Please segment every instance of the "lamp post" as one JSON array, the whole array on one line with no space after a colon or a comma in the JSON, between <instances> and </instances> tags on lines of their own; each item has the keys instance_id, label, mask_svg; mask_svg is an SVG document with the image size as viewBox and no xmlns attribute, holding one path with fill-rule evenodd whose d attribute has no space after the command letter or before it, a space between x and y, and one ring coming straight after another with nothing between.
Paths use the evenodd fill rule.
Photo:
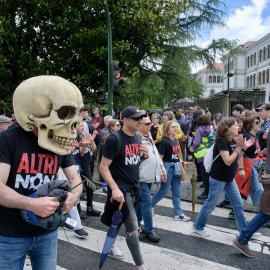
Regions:
<instances>
[{"instance_id":1,"label":"lamp post","mask_svg":"<svg viewBox=\"0 0 270 270\"><path fill-rule=\"evenodd\" d=\"M230 90L230 77L234 76L233 75L233 73L230 73L230 68L229 68L231 56L229 54L228 58L228 62L227 67L228 67L227 78L227 88L229 96L229 116L231 112L231 105Z\"/></svg>"}]
</instances>

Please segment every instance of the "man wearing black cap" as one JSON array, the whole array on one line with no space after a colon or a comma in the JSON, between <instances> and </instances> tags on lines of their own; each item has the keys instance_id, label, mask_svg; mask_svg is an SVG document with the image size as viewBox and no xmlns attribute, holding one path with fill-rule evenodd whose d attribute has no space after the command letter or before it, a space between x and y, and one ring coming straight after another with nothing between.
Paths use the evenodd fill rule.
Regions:
<instances>
[{"instance_id":1,"label":"man wearing black cap","mask_svg":"<svg viewBox=\"0 0 270 270\"><path fill-rule=\"evenodd\" d=\"M260 145L260 149L262 150L267 147L267 136L270 126L270 104L269 104L263 103L265 104L259 104L256 109L257 112L259 112L259 116L262 118L263 122L261 125L261 131L258 132L257 135L256 135L259 141Z\"/></svg>"},{"instance_id":2,"label":"man wearing black cap","mask_svg":"<svg viewBox=\"0 0 270 270\"><path fill-rule=\"evenodd\" d=\"M148 148L140 143L136 133L140 127L142 119L147 115L142 113L134 106L128 106L121 113L123 124L122 130L117 131L118 135L110 135L106 141L103 151L102 159L100 165L100 171L102 176L109 186L108 191L107 202L105 208L106 213L106 206L110 205L109 201L111 196L112 196L114 200L124 204L123 209L124 212L124 206L128 213L123 220L126 230L126 241L138 270L146 270L141 254L138 235L138 223L133 204L140 202L141 194L139 183L140 178L139 173L140 162L148 158ZM119 154L117 147L120 141L121 142ZM117 137L119 134L119 140Z\"/></svg>"},{"instance_id":3,"label":"man wearing black cap","mask_svg":"<svg viewBox=\"0 0 270 270\"><path fill-rule=\"evenodd\" d=\"M0 115L0 132L4 131L4 130L8 129L10 123L12 119L7 117L3 115Z\"/></svg>"}]
</instances>

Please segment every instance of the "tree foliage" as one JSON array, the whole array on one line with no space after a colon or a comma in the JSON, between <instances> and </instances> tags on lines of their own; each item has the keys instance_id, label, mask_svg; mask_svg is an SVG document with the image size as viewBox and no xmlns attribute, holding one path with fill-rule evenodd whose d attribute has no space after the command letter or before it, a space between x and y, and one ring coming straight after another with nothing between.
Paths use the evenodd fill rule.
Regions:
<instances>
[{"instance_id":1,"label":"tree foliage","mask_svg":"<svg viewBox=\"0 0 270 270\"><path fill-rule=\"evenodd\" d=\"M0 100L8 101L17 85L29 77L48 74L61 76L74 82L82 92L86 101L91 103L96 99L93 89L107 81L107 51L108 53L106 19L103 1L97 0L0 0ZM217 45L208 50L203 50L194 46L182 47L185 43L194 40L200 27L207 26L222 25L223 8L221 0L192 0L188 1L162 0L107 0L112 23L114 60L119 60L128 63L125 73L128 78L127 87L116 92L115 100L122 104L126 97L137 102L142 102L143 93L148 96L149 104L162 103L162 95L169 97L173 91L184 92L187 86L194 88L194 78L190 75L188 64L190 60L205 60L210 62L217 49ZM158 63L158 68L154 69L155 63ZM140 89L140 93L135 92Z\"/></svg>"}]
</instances>

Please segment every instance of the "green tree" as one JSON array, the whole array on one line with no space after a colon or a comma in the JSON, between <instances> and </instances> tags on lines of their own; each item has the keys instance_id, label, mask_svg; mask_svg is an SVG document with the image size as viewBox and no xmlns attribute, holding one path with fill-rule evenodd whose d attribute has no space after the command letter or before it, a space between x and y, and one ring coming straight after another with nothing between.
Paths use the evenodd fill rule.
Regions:
<instances>
[{"instance_id":1,"label":"green tree","mask_svg":"<svg viewBox=\"0 0 270 270\"><path fill-rule=\"evenodd\" d=\"M104 5L103 1L97 0L19 0L0 0L0 100L10 100L13 92L17 85L29 77L46 74L61 76L72 81L80 88L86 101L91 103L96 99L93 90L107 81L107 32ZM113 38L113 49L114 59L126 62L128 66L125 71L127 77L136 78L140 75L139 81L146 81L153 93L149 98L149 104L157 101L161 105L160 91L168 89L173 92L176 87L167 82L164 73L173 72L173 70L166 69L166 61L169 62L171 52L177 49L182 48L182 54L193 52L193 59L204 57L210 59L210 51L205 51L192 47L184 49L181 47L186 42L194 39L199 28L203 25L207 26L222 25L223 6L220 0L181 1L169 0L108 0L112 24ZM131 96L131 89L121 89L116 94L117 102L121 103L127 95ZM154 60L164 65L153 71L148 68L155 63ZM142 102L141 98L135 95L134 100ZM153 87L155 80L159 83ZM171 79L175 76L171 74ZM159 99L155 100L158 95Z\"/></svg>"}]
</instances>

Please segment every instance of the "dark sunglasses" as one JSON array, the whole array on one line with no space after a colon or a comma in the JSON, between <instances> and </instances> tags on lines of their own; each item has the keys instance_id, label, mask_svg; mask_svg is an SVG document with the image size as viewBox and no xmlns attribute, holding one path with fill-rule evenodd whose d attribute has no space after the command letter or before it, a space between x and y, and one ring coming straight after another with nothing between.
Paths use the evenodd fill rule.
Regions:
<instances>
[{"instance_id":1,"label":"dark sunglasses","mask_svg":"<svg viewBox=\"0 0 270 270\"><path fill-rule=\"evenodd\" d=\"M151 125L151 121L150 123L143 123L144 125L149 126Z\"/></svg>"},{"instance_id":2,"label":"dark sunglasses","mask_svg":"<svg viewBox=\"0 0 270 270\"><path fill-rule=\"evenodd\" d=\"M260 122L262 121L258 120L254 122L256 126L257 125L260 125L262 123Z\"/></svg>"},{"instance_id":3,"label":"dark sunglasses","mask_svg":"<svg viewBox=\"0 0 270 270\"><path fill-rule=\"evenodd\" d=\"M131 117L128 119L133 119L134 121L138 121L143 119L143 117L139 117L135 118Z\"/></svg>"}]
</instances>

